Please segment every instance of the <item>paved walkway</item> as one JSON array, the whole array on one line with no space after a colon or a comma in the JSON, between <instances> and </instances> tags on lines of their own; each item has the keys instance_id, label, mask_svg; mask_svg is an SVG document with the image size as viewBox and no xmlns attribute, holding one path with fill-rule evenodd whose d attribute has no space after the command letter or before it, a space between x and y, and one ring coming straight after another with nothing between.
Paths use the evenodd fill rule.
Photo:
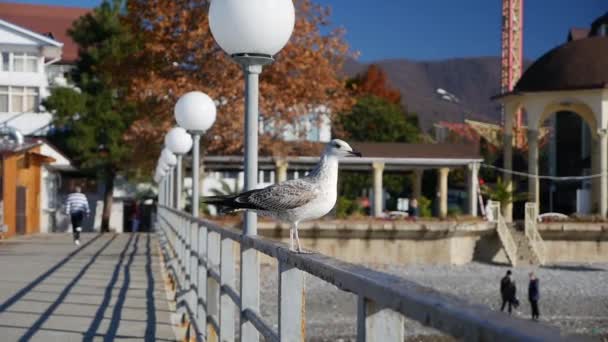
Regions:
<instances>
[{"instance_id":1,"label":"paved walkway","mask_svg":"<svg viewBox=\"0 0 608 342\"><path fill-rule=\"evenodd\" d=\"M0 241L0 340L4 342L13 341L115 341L123 340L140 341L175 341L175 335L170 319L171 315L160 270L158 239L155 234L84 234L81 247L74 246L70 234L52 234L18 238Z\"/></svg>"}]
</instances>

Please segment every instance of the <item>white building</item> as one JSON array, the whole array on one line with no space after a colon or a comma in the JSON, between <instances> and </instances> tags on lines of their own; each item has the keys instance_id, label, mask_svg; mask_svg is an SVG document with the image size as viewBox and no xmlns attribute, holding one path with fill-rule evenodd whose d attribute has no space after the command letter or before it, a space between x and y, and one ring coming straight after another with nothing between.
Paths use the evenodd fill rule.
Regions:
<instances>
[{"instance_id":1,"label":"white building","mask_svg":"<svg viewBox=\"0 0 608 342\"><path fill-rule=\"evenodd\" d=\"M77 55L77 48L66 32L76 19L87 12L87 9L12 3L4 3L0 4L0 127L13 127L26 136L44 136L51 127L52 114L45 111L41 104L42 100L50 94L49 87L56 85L66 85L65 73L69 70Z\"/></svg>"}]
</instances>

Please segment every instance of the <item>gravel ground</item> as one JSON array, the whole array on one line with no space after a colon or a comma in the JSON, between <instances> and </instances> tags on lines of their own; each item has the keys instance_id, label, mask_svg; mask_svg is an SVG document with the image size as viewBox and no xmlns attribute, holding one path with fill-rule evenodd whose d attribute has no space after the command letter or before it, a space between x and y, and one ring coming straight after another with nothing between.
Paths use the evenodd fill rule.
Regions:
<instances>
[{"instance_id":1,"label":"gravel ground","mask_svg":"<svg viewBox=\"0 0 608 342\"><path fill-rule=\"evenodd\" d=\"M528 272L534 270L540 280L541 299L540 303L541 321L559 327L563 332L590 335L603 338L608 342L608 264L561 264L542 268L520 267L513 270L521 305L513 315L528 320L530 312L527 296ZM498 311L500 304L499 281L508 268L504 266L474 263L462 266L432 265L412 265L408 266L390 265L367 265L372 268L394 274L447 293L453 294L470 302L485 305ZM315 277L307 275L306 292L307 339L313 341L353 341L356 330L356 296L343 292ZM262 270L262 314L266 320L276 326L277 322L277 265L263 265ZM450 338L443 336L438 332L411 321L406 321L407 341L450 341Z\"/></svg>"}]
</instances>

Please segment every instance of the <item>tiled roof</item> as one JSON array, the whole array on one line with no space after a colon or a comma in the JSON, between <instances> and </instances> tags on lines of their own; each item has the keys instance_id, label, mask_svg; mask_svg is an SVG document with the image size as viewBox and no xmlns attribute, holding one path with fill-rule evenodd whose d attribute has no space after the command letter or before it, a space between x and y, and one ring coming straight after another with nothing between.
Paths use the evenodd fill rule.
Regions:
<instances>
[{"instance_id":1,"label":"tiled roof","mask_svg":"<svg viewBox=\"0 0 608 342\"><path fill-rule=\"evenodd\" d=\"M64 44L63 48L62 61L66 63L72 63L77 59L78 53L78 49L76 44L69 36L67 32L73 22L81 16L89 12L88 8L41 5L5 2L0 2L0 19L4 20L34 32L45 35L51 35L56 40Z\"/></svg>"}]
</instances>

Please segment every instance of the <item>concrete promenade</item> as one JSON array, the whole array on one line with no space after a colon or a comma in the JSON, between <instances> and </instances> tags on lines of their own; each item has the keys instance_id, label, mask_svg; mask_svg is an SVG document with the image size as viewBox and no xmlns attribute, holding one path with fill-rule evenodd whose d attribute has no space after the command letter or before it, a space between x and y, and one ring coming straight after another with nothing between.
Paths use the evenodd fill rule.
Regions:
<instances>
[{"instance_id":1,"label":"concrete promenade","mask_svg":"<svg viewBox=\"0 0 608 342\"><path fill-rule=\"evenodd\" d=\"M75 246L70 234L52 234L23 237L0 241L0 340L4 342L13 341L175 341L169 306L162 277L157 236L153 234L109 234L83 234L81 247Z\"/></svg>"}]
</instances>

